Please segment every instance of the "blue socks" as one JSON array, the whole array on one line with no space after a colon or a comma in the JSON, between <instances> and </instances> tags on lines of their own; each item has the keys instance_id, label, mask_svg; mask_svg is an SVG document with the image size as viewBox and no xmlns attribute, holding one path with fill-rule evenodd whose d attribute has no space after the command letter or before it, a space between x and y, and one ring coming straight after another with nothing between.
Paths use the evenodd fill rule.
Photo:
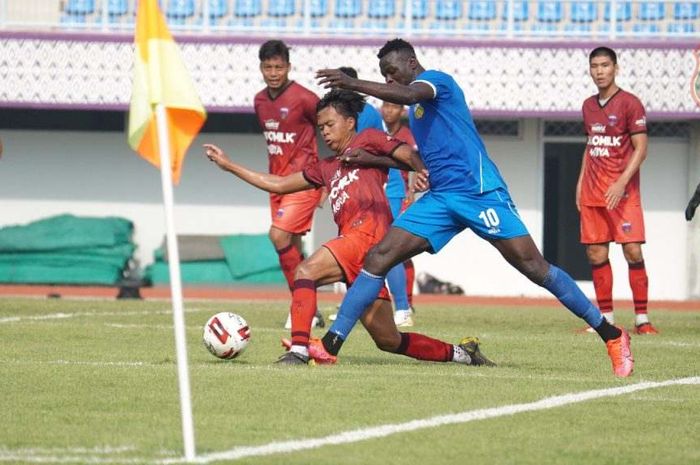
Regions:
<instances>
[{"instance_id":1,"label":"blue socks","mask_svg":"<svg viewBox=\"0 0 700 465\"><path fill-rule=\"evenodd\" d=\"M551 264L548 272L544 279L542 286L552 293L559 301L573 313L587 322L592 328L596 328L602 323L603 317L599 309L595 307L583 293L572 278L564 271Z\"/></svg>"},{"instance_id":2,"label":"blue socks","mask_svg":"<svg viewBox=\"0 0 700 465\"><path fill-rule=\"evenodd\" d=\"M395 306L395 310L408 310L410 306L408 301L406 281L406 271L403 263L399 263L388 272L386 279Z\"/></svg>"},{"instance_id":3,"label":"blue socks","mask_svg":"<svg viewBox=\"0 0 700 465\"><path fill-rule=\"evenodd\" d=\"M372 304L376 299L384 283L384 277L371 274L362 269L357 278L348 290L339 309L336 319L329 330L329 332L338 335L344 340L346 339L356 323L362 316L366 308Z\"/></svg>"}]
</instances>

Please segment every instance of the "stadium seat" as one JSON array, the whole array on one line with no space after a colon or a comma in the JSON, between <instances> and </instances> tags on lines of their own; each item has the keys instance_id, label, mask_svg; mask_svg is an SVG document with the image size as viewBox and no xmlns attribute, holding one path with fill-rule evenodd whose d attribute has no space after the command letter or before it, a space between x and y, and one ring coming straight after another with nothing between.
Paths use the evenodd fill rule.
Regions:
<instances>
[{"instance_id":1,"label":"stadium seat","mask_svg":"<svg viewBox=\"0 0 700 465\"><path fill-rule=\"evenodd\" d=\"M211 19L216 19L224 17L228 14L229 10L228 0L209 0L209 15Z\"/></svg>"},{"instance_id":2,"label":"stadium seat","mask_svg":"<svg viewBox=\"0 0 700 465\"><path fill-rule=\"evenodd\" d=\"M427 0L406 0L404 3L404 8L401 15L405 18L407 9L410 3L411 11L411 15L412 19L417 19L421 20L427 18L428 14L429 5Z\"/></svg>"},{"instance_id":3,"label":"stadium seat","mask_svg":"<svg viewBox=\"0 0 700 465\"><path fill-rule=\"evenodd\" d=\"M537 20L541 22L557 22L561 21L563 14L563 6L561 2L557 0L547 0L545 1L539 1L537 4Z\"/></svg>"},{"instance_id":4,"label":"stadium seat","mask_svg":"<svg viewBox=\"0 0 700 465\"><path fill-rule=\"evenodd\" d=\"M513 10L513 18L515 22L523 21L527 21L529 17L529 9L527 1L522 1L518 0L513 2L514 7ZM504 0L504 5L502 19L506 22L510 13L509 10L510 3L508 0Z\"/></svg>"},{"instance_id":5,"label":"stadium seat","mask_svg":"<svg viewBox=\"0 0 700 465\"><path fill-rule=\"evenodd\" d=\"M616 21L629 21L632 16L632 2L620 2L616 2ZM604 13L604 17L605 21L611 21L611 6L610 2L606 2L605 7Z\"/></svg>"},{"instance_id":6,"label":"stadium seat","mask_svg":"<svg viewBox=\"0 0 700 465\"><path fill-rule=\"evenodd\" d=\"M295 11L295 0L269 0L268 5L268 15L274 17L283 17L290 16L294 15Z\"/></svg>"},{"instance_id":7,"label":"stadium seat","mask_svg":"<svg viewBox=\"0 0 700 465\"><path fill-rule=\"evenodd\" d=\"M585 34L583 33L588 34L592 31L592 27L590 23L582 22L573 22L565 25L564 31L569 32Z\"/></svg>"},{"instance_id":8,"label":"stadium seat","mask_svg":"<svg viewBox=\"0 0 700 465\"><path fill-rule=\"evenodd\" d=\"M241 29L249 28L255 26L255 20L251 17L245 17L241 16L239 17L235 17L229 20L228 26L233 29Z\"/></svg>"},{"instance_id":9,"label":"stadium seat","mask_svg":"<svg viewBox=\"0 0 700 465\"><path fill-rule=\"evenodd\" d=\"M92 14L95 10L95 0L68 0L64 9L64 12L69 15L75 16Z\"/></svg>"},{"instance_id":10,"label":"stadium seat","mask_svg":"<svg viewBox=\"0 0 700 465\"><path fill-rule=\"evenodd\" d=\"M665 11L665 7L663 2L644 2L639 4L639 8L638 19L646 21L655 21L664 19Z\"/></svg>"},{"instance_id":11,"label":"stadium seat","mask_svg":"<svg viewBox=\"0 0 700 465\"><path fill-rule=\"evenodd\" d=\"M597 29L599 32L604 33L606 34L611 32L611 25L608 23L604 23L600 25L599 25ZM619 23L617 23L616 22L615 31L619 33L624 31L625 30L623 25Z\"/></svg>"},{"instance_id":12,"label":"stadium seat","mask_svg":"<svg viewBox=\"0 0 700 465\"><path fill-rule=\"evenodd\" d=\"M684 22L682 23L669 23L667 27L667 32L677 34L695 34L695 28L693 24L688 22Z\"/></svg>"},{"instance_id":13,"label":"stadium seat","mask_svg":"<svg viewBox=\"0 0 700 465\"><path fill-rule=\"evenodd\" d=\"M167 7L166 14L169 23L176 24L184 24L185 20L195 14L195 4L194 0L169 0Z\"/></svg>"},{"instance_id":14,"label":"stadium seat","mask_svg":"<svg viewBox=\"0 0 700 465\"><path fill-rule=\"evenodd\" d=\"M276 29L282 29L286 28L288 24L287 22L287 18L283 16L277 16L273 17L264 18L260 23L260 25L265 28Z\"/></svg>"},{"instance_id":15,"label":"stadium seat","mask_svg":"<svg viewBox=\"0 0 700 465\"><path fill-rule=\"evenodd\" d=\"M343 17L345 18L336 18L329 22L329 26L330 32L342 34L346 34L348 29L353 29L355 26L355 22L354 18Z\"/></svg>"},{"instance_id":16,"label":"stadium seat","mask_svg":"<svg viewBox=\"0 0 700 465\"><path fill-rule=\"evenodd\" d=\"M674 19L678 20L693 19L697 19L700 15L700 2L676 2L674 5Z\"/></svg>"},{"instance_id":17,"label":"stadium seat","mask_svg":"<svg viewBox=\"0 0 700 465\"><path fill-rule=\"evenodd\" d=\"M473 1L469 2L469 7L468 16L470 20L487 21L492 20L496 18L496 4L495 0L487 0L485 1Z\"/></svg>"},{"instance_id":18,"label":"stadium seat","mask_svg":"<svg viewBox=\"0 0 700 465\"><path fill-rule=\"evenodd\" d=\"M429 28L434 31L452 31L456 30L456 23L453 21L438 20L440 21L434 21L430 23Z\"/></svg>"},{"instance_id":19,"label":"stadium seat","mask_svg":"<svg viewBox=\"0 0 700 465\"><path fill-rule=\"evenodd\" d=\"M639 34L657 34L660 30L659 25L655 23L634 23L632 30L633 32Z\"/></svg>"},{"instance_id":20,"label":"stadium seat","mask_svg":"<svg viewBox=\"0 0 700 465\"><path fill-rule=\"evenodd\" d=\"M395 16L395 4L394 0L369 0L367 16L371 18L389 18Z\"/></svg>"},{"instance_id":21,"label":"stadium seat","mask_svg":"<svg viewBox=\"0 0 700 465\"><path fill-rule=\"evenodd\" d=\"M126 14L129 10L128 5L128 0L107 0L107 11L110 18L114 17L118 17Z\"/></svg>"},{"instance_id":22,"label":"stadium seat","mask_svg":"<svg viewBox=\"0 0 700 465\"><path fill-rule=\"evenodd\" d=\"M236 0L235 3L234 14L236 17L245 18L255 17L262 14L262 7L261 0Z\"/></svg>"},{"instance_id":23,"label":"stadium seat","mask_svg":"<svg viewBox=\"0 0 700 465\"><path fill-rule=\"evenodd\" d=\"M359 16L361 13L361 4L360 0L336 0L335 5L335 16L341 18L353 18Z\"/></svg>"},{"instance_id":24,"label":"stadium seat","mask_svg":"<svg viewBox=\"0 0 700 465\"><path fill-rule=\"evenodd\" d=\"M598 17L597 3L592 1L575 1L571 3L570 8L571 13L570 18L572 22L583 23L596 21Z\"/></svg>"},{"instance_id":25,"label":"stadium seat","mask_svg":"<svg viewBox=\"0 0 700 465\"><path fill-rule=\"evenodd\" d=\"M455 20L460 18L462 14L462 2L459 0L437 0L435 7L435 18L441 20Z\"/></svg>"},{"instance_id":26,"label":"stadium seat","mask_svg":"<svg viewBox=\"0 0 700 465\"><path fill-rule=\"evenodd\" d=\"M363 23L363 28L369 30L377 30L379 31L388 29L389 25L387 19L377 18L373 18L368 20Z\"/></svg>"},{"instance_id":27,"label":"stadium seat","mask_svg":"<svg viewBox=\"0 0 700 465\"><path fill-rule=\"evenodd\" d=\"M328 4L327 0L310 0L310 16L313 18L318 18L326 16L328 13ZM303 17L305 13L305 9L306 0L301 2L300 11Z\"/></svg>"},{"instance_id":28,"label":"stadium seat","mask_svg":"<svg viewBox=\"0 0 700 465\"><path fill-rule=\"evenodd\" d=\"M537 33L538 32L545 32L549 33L554 32L558 30L558 25L554 22L539 22L534 24L530 27L530 31Z\"/></svg>"}]
</instances>

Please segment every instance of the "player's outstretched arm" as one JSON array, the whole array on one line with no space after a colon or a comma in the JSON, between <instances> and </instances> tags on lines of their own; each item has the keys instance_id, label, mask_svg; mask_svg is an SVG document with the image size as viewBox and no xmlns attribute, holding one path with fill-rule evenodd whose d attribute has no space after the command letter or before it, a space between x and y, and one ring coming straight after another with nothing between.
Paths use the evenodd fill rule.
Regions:
<instances>
[{"instance_id":1,"label":"player's outstretched arm","mask_svg":"<svg viewBox=\"0 0 700 465\"><path fill-rule=\"evenodd\" d=\"M433 88L428 84L421 82L416 82L409 85L403 85L395 82L388 84L352 78L341 71L337 69L322 69L317 71L316 75L317 83L325 88L337 88L351 90L373 96L383 100L398 104L411 105L420 101L429 100L435 96Z\"/></svg>"},{"instance_id":2,"label":"player's outstretched arm","mask_svg":"<svg viewBox=\"0 0 700 465\"><path fill-rule=\"evenodd\" d=\"M697 208L700 204L700 183L699 183L685 210L685 217L687 221L691 221L693 219L695 212Z\"/></svg>"},{"instance_id":3,"label":"player's outstretched arm","mask_svg":"<svg viewBox=\"0 0 700 465\"><path fill-rule=\"evenodd\" d=\"M223 170L231 173L246 182L260 189L271 193L280 194L285 194L313 188L315 187L306 180L301 172L294 173L287 176L280 176L254 171L232 161L221 148L212 144L204 144L205 154L209 160L213 162Z\"/></svg>"},{"instance_id":4,"label":"player's outstretched arm","mask_svg":"<svg viewBox=\"0 0 700 465\"><path fill-rule=\"evenodd\" d=\"M413 169L412 167L394 158L387 156L381 156L375 155L363 149L356 148L346 152L340 159L344 163L368 167L395 168L409 171ZM403 145L398 148L405 146Z\"/></svg>"}]
</instances>

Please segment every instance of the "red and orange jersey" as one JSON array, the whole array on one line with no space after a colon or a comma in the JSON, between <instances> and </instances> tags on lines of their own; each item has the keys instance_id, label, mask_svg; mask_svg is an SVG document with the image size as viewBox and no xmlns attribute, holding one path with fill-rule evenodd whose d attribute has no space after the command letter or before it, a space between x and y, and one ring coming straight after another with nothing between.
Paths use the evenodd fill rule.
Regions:
<instances>
[{"instance_id":1,"label":"red and orange jersey","mask_svg":"<svg viewBox=\"0 0 700 465\"><path fill-rule=\"evenodd\" d=\"M647 132L646 111L639 99L632 94L620 89L603 106L599 102L598 95L591 96L584 101L582 110L587 140L585 155L586 166L583 174L580 200L582 205L595 206L606 206L606 201L604 195L610 185L616 181L625 169L634 151L631 139L632 135ZM640 205L639 171L636 172L628 183L625 190L625 202L635 205Z\"/></svg>"},{"instance_id":2,"label":"red and orange jersey","mask_svg":"<svg viewBox=\"0 0 700 465\"><path fill-rule=\"evenodd\" d=\"M316 139L316 108L319 98L312 92L293 81L274 99L270 98L268 90L264 89L257 94L254 99L254 108L263 132L267 144L269 173L282 176L301 171L308 165L318 160L318 149Z\"/></svg>"},{"instance_id":3,"label":"red and orange jersey","mask_svg":"<svg viewBox=\"0 0 700 465\"><path fill-rule=\"evenodd\" d=\"M387 178L387 169L344 164L336 155L324 159L304 169L303 174L307 181L319 187L324 186L328 192L334 220L338 227L339 235L351 229L359 227L364 223L388 226L393 219L384 193L383 186ZM360 148L378 156L390 156L396 148L404 143L376 129L366 129L354 137L346 150Z\"/></svg>"}]
</instances>

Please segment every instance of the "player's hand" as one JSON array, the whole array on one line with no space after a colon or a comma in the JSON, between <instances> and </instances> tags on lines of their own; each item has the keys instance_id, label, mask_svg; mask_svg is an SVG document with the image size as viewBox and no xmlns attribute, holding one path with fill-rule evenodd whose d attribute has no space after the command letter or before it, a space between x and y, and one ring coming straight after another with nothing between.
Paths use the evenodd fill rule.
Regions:
<instances>
[{"instance_id":1,"label":"player's hand","mask_svg":"<svg viewBox=\"0 0 700 465\"><path fill-rule=\"evenodd\" d=\"M229 158L222 149L217 146L213 144L204 144L205 154L209 160L217 164L220 168L225 169L226 164L230 162Z\"/></svg>"},{"instance_id":2,"label":"player's hand","mask_svg":"<svg viewBox=\"0 0 700 465\"><path fill-rule=\"evenodd\" d=\"M685 210L685 217L687 221L691 221L693 219L695 212L697 208L700 204L700 196L694 195L690 200Z\"/></svg>"},{"instance_id":3,"label":"player's hand","mask_svg":"<svg viewBox=\"0 0 700 465\"><path fill-rule=\"evenodd\" d=\"M423 169L415 172L415 174L412 189L413 192L423 192L427 191L430 187L429 180L429 173L427 169Z\"/></svg>"},{"instance_id":4,"label":"player's hand","mask_svg":"<svg viewBox=\"0 0 700 465\"><path fill-rule=\"evenodd\" d=\"M625 184L617 181L608 188L605 194L606 205L608 210L612 210L616 208L625 195Z\"/></svg>"},{"instance_id":5,"label":"player's hand","mask_svg":"<svg viewBox=\"0 0 700 465\"><path fill-rule=\"evenodd\" d=\"M375 166L377 163L373 163L377 157L368 152L363 149L357 148L353 148L355 149L347 150L341 157L341 162L348 164L355 164L363 166Z\"/></svg>"},{"instance_id":6,"label":"player's hand","mask_svg":"<svg viewBox=\"0 0 700 465\"><path fill-rule=\"evenodd\" d=\"M317 206L318 209L322 209L324 206L329 194L327 189L323 186L321 189L320 187L321 193Z\"/></svg>"},{"instance_id":7,"label":"player's hand","mask_svg":"<svg viewBox=\"0 0 700 465\"><path fill-rule=\"evenodd\" d=\"M327 89L341 88L342 89L349 89L349 83L354 80L354 79L337 69L321 69L316 72L316 77L319 85Z\"/></svg>"}]
</instances>

